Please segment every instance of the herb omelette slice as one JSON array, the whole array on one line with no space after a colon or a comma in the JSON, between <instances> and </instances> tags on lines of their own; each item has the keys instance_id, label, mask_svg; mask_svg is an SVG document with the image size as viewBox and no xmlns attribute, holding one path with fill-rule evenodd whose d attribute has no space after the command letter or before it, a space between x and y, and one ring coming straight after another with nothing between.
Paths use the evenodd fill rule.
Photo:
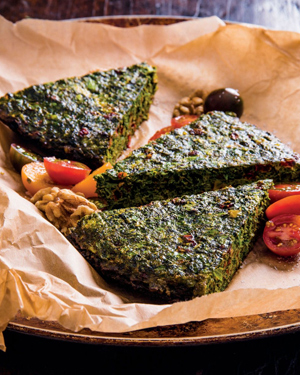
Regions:
<instances>
[{"instance_id":1,"label":"herb omelette slice","mask_svg":"<svg viewBox=\"0 0 300 375\"><path fill-rule=\"evenodd\" d=\"M132 134L148 116L148 112L157 86L156 68L144 63L128 67L103 71L96 71L80 77L73 77L39 85L32 86L13 94L8 94L0 98L0 120L43 152L50 155L82 162L93 168L98 168L104 161L114 163L117 158L126 147Z\"/></svg>"},{"instance_id":2,"label":"herb omelette slice","mask_svg":"<svg viewBox=\"0 0 300 375\"><path fill-rule=\"evenodd\" d=\"M240 121L237 117L230 116L222 112L210 112L188 125L170 132L136 150L127 158L116 163L113 169L108 170L103 174L95 176L98 195L106 201L109 209L113 208L142 205L154 200L160 200L188 194L195 194L230 185L235 186L263 179L272 179L276 181L294 181L300 179L300 168L299 155L294 152L276 137L268 132L259 129L254 125Z\"/></svg>"},{"instance_id":3,"label":"herb omelette slice","mask_svg":"<svg viewBox=\"0 0 300 375\"><path fill-rule=\"evenodd\" d=\"M270 179L234 188L230 187L201 194L188 196L161 201L156 201L144 206L98 212L81 219L68 237L73 244L96 270L106 278L117 280L122 285L127 285L136 290L148 293L158 300L174 301L191 299L198 296L224 290L251 249L264 219L264 212L269 203L268 190L274 185Z\"/></svg>"}]
</instances>

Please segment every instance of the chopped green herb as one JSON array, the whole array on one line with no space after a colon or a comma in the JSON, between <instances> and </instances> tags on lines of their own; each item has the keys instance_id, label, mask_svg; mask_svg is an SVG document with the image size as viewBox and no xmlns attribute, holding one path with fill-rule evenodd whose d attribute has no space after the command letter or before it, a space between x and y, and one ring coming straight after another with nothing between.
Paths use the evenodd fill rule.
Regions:
<instances>
[{"instance_id":1,"label":"chopped green herb","mask_svg":"<svg viewBox=\"0 0 300 375\"><path fill-rule=\"evenodd\" d=\"M8 94L0 98L0 119L13 130L29 141L43 152L49 155L65 159L80 161L95 169L99 167L104 161L114 163L121 153L127 146L130 137L144 120L148 119L148 113L157 85L156 68L143 63L126 68L103 71L97 71L81 77L74 77L57 81L29 87L13 94Z\"/></svg>"},{"instance_id":2,"label":"chopped green herb","mask_svg":"<svg viewBox=\"0 0 300 375\"><path fill-rule=\"evenodd\" d=\"M261 179L272 179L276 181L296 181L300 179L300 167L299 156L281 142L275 136L248 123L242 122L237 118L221 112L210 112L188 125L170 132L142 147L133 151L131 155L125 159L116 163L113 169L109 169L103 174L95 176L98 195L105 200L109 209L113 208L143 205L155 200L159 200L189 194L199 193L230 185L237 186ZM190 159L189 152L196 151L197 155ZM148 154L153 155L149 159Z\"/></svg>"},{"instance_id":3,"label":"chopped green herb","mask_svg":"<svg viewBox=\"0 0 300 375\"><path fill-rule=\"evenodd\" d=\"M272 181L267 180L237 187L230 187L206 193L161 201L156 201L144 206L118 209L94 213L81 219L68 238L98 272L109 280L113 279L136 290L152 295L157 299L170 301L185 300L206 294L221 291L225 289L251 248L264 220L264 212L269 203L268 190L273 186ZM230 215L229 211L238 211L239 215Z\"/></svg>"}]
</instances>

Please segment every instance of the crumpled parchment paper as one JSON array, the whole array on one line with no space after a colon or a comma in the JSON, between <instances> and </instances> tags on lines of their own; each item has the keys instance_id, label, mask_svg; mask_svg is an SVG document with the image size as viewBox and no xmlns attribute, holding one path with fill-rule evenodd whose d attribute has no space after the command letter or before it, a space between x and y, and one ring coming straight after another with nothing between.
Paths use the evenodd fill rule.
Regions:
<instances>
[{"instance_id":1,"label":"crumpled parchment paper","mask_svg":"<svg viewBox=\"0 0 300 375\"><path fill-rule=\"evenodd\" d=\"M0 95L18 90L30 85L86 73L90 71L122 67L143 61L158 66L159 88L150 111L149 120L144 123L132 139L132 148L138 147L146 142L156 130L169 125L174 105L178 100L200 88L208 92L219 87L232 87L238 89L245 102L245 110L242 119L256 124L262 128L273 132L296 151L300 151L299 111L297 107L300 99L300 35L296 33L267 30L263 28L232 24L226 25L216 17L188 21L168 26L156 25L147 25L124 29L107 25L74 21L50 21L27 19L14 24L0 17ZM300 276L299 259L285 261L271 254L260 241L251 252L226 291L171 305L162 305L136 299L129 293L120 292L109 285L97 274L56 228L52 226L26 197L18 174L11 167L8 156L9 146L14 137L10 130L2 125L0 131L0 349L6 350L2 332L18 311L28 317L56 321L66 328L76 332L86 328L102 332L121 332L162 325L175 324L212 318L241 316L294 308L300 308Z\"/></svg>"}]
</instances>

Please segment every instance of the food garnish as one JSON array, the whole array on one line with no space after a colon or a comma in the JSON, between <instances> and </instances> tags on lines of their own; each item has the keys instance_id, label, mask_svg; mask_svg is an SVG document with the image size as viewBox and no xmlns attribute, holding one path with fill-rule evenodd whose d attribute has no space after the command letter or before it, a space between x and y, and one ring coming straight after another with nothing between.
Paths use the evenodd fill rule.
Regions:
<instances>
[{"instance_id":1,"label":"food garnish","mask_svg":"<svg viewBox=\"0 0 300 375\"><path fill-rule=\"evenodd\" d=\"M263 239L267 247L273 252L278 255L287 257L297 255L300 251L300 214L286 213L288 214L281 214L274 217L266 223L263 234Z\"/></svg>"},{"instance_id":2,"label":"food garnish","mask_svg":"<svg viewBox=\"0 0 300 375\"><path fill-rule=\"evenodd\" d=\"M230 88L220 88L222 89L217 89L213 91L205 98L204 107L204 113L212 111L218 111L231 112L235 113L239 117L241 117L243 110L243 101L239 94L238 90Z\"/></svg>"},{"instance_id":3,"label":"food garnish","mask_svg":"<svg viewBox=\"0 0 300 375\"><path fill-rule=\"evenodd\" d=\"M22 182L25 188L29 193L32 196L42 189L49 187L53 187L58 186L50 177L47 171L43 162L33 162L31 163L25 164L22 168L21 172L21 176ZM68 185L64 187L69 187Z\"/></svg>"},{"instance_id":4,"label":"food garnish","mask_svg":"<svg viewBox=\"0 0 300 375\"><path fill-rule=\"evenodd\" d=\"M173 112L173 117L176 117L184 115L195 115L199 117L203 112L203 99L204 95L203 90L198 90L189 96L183 97L175 106Z\"/></svg>"},{"instance_id":5,"label":"food garnish","mask_svg":"<svg viewBox=\"0 0 300 375\"><path fill-rule=\"evenodd\" d=\"M58 159L54 157L44 157L44 163L45 167L51 179L56 183L60 185L74 185L85 179L89 175L91 171L89 167L82 163L75 161L66 160Z\"/></svg>"},{"instance_id":6,"label":"food garnish","mask_svg":"<svg viewBox=\"0 0 300 375\"><path fill-rule=\"evenodd\" d=\"M160 137L160 136L169 132L175 129L179 128L188 124L197 119L199 117L196 115L182 115L171 119L171 125L163 128L157 131L149 140L150 141L155 140Z\"/></svg>"},{"instance_id":7,"label":"food garnish","mask_svg":"<svg viewBox=\"0 0 300 375\"><path fill-rule=\"evenodd\" d=\"M269 190L269 194L271 202L272 203L283 198L294 195L300 195L300 182L293 182L295 183L289 182L291 183L285 183L275 184L274 188ZM300 215L300 210L299 213Z\"/></svg>"},{"instance_id":8,"label":"food garnish","mask_svg":"<svg viewBox=\"0 0 300 375\"><path fill-rule=\"evenodd\" d=\"M10 160L12 164L16 171L20 173L23 166L26 164L36 161L41 161L43 160L41 156L33 152L29 149L19 145L15 143L12 143L10 147L9 156L10 156Z\"/></svg>"},{"instance_id":9,"label":"food garnish","mask_svg":"<svg viewBox=\"0 0 300 375\"><path fill-rule=\"evenodd\" d=\"M83 196L68 189L61 189L58 187L49 187L40 190L31 198L31 202L34 203L37 208L42 211L50 222L65 235L69 232L70 228L76 226L78 220L84 216L97 211L97 206Z\"/></svg>"},{"instance_id":10,"label":"food garnish","mask_svg":"<svg viewBox=\"0 0 300 375\"><path fill-rule=\"evenodd\" d=\"M269 205L269 206L266 210L266 216L269 220L272 219L277 216L285 214L293 214L300 215L300 196L298 195L293 195L281 199Z\"/></svg>"},{"instance_id":11,"label":"food garnish","mask_svg":"<svg viewBox=\"0 0 300 375\"><path fill-rule=\"evenodd\" d=\"M98 197L97 193L96 192L96 182L94 178L94 176L100 174L104 172L108 169L113 168L113 166L109 163L105 163L99 168L95 170L91 173L83 180L76 184L71 190L76 193L78 192L83 193L86 198L94 198Z\"/></svg>"}]
</instances>

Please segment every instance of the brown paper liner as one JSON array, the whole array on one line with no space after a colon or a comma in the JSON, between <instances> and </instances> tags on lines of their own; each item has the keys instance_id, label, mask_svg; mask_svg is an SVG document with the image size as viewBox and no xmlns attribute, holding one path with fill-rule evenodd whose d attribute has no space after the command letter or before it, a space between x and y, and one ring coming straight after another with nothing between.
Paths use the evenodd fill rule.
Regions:
<instances>
[{"instance_id":1,"label":"brown paper liner","mask_svg":"<svg viewBox=\"0 0 300 375\"><path fill-rule=\"evenodd\" d=\"M132 149L145 144L155 131L169 124L174 106L178 100L200 88L207 92L219 87L233 87L239 90L245 104L245 110L242 120L250 121L260 127L273 132L296 151L300 151L299 140L298 110L300 79L300 37L297 33L274 31L243 25L226 25L216 17L188 21L168 26L158 25L147 25L125 29L101 24L65 21L24 20L14 25L0 16L0 34L5 43L0 44L0 95L21 89L29 85L87 73L93 70L115 68L143 61L156 65L158 70L159 86L148 120L140 127L132 141ZM270 253L259 240L226 291L171 305L160 305L136 298L129 293L120 292L104 281L87 263L57 229L56 230L24 196L24 190L18 174L11 168L7 153L14 135L4 126L0 127L0 212L1 234L0 265L0 333L19 311L25 316L54 321L75 332L85 328L101 332L123 332L144 328L216 318L231 317L300 308L299 293L300 278L299 259L283 260ZM0 336L0 348L5 349L4 338Z\"/></svg>"}]
</instances>

